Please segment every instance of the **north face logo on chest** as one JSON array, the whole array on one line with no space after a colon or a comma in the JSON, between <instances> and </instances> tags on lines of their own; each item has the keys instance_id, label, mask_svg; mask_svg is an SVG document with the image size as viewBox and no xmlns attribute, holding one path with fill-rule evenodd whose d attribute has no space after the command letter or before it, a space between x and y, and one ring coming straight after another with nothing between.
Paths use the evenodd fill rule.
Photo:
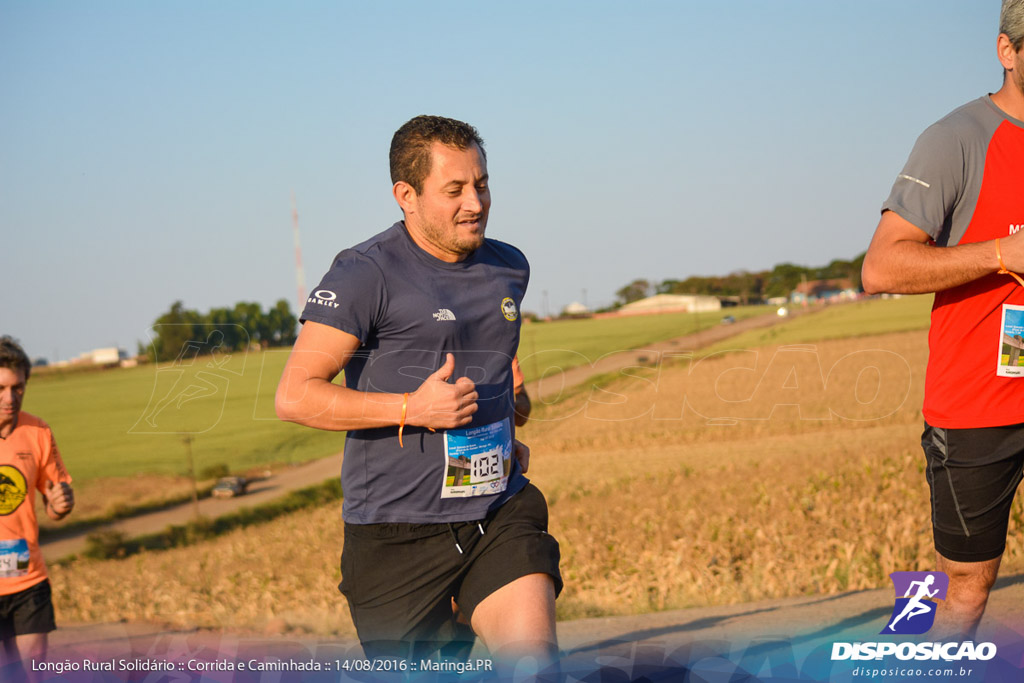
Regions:
<instances>
[{"instance_id":1,"label":"north face logo on chest","mask_svg":"<svg viewBox=\"0 0 1024 683\"><path fill-rule=\"evenodd\" d=\"M437 321L455 321L456 318L453 312L448 309L444 308L440 308L437 313L433 313L433 318Z\"/></svg>"}]
</instances>

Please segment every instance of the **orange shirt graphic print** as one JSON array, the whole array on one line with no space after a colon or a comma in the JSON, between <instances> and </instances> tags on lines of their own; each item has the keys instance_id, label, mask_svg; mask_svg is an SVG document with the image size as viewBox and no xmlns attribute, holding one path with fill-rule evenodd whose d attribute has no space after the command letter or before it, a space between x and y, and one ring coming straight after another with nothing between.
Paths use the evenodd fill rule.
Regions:
<instances>
[{"instance_id":1,"label":"orange shirt graphic print","mask_svg":"<svg viewBox=\"0 0 1024 683\"><path fill-rule=\"evenodd\" d=\"M27 484L24 476L16 467L9 465L1 465L0 470L0 515L6 516L18 509L27 496Z\"/></svg>"}]
</instances>

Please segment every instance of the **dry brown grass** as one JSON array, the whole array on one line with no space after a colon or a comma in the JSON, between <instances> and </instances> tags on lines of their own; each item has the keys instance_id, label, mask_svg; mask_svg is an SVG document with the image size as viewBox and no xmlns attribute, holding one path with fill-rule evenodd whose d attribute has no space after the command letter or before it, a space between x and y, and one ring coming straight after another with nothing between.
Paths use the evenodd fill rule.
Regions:
<instances>
[{"instance_id":1,"label":"dry brown grass","mask_svg":"<svg viewBox=\"0 0 1024 683\"><path fill-rule=\"evenodd\" d=\"M558 602L560 618L619 614L885 586L890 571L933 567L927 492L918 440L926 347L924 331L824 343L798 350L761 349L756 357L729 355L707 359L694 371L684 363L609 384L598 395L582 392L564 404L541 410L521 436L533 449L531 476L549 498L552 531L561 543L566 588ZM340 505L331 505L190 547L118 561L80 561L53 572L61 616L74 620L146 619L174 624L260 630L269 622L282 620L295 631L352 634L352 626L337 586L341 542ZM1021 549L1012 542L1003 563L1005 573L1024 568ZM1024 515L1018 499L1011 524L1010 538L1019 536Z\"/></svg>"},{"instance_id":2,"label":"dry brown grass","mask_svg":"<svg viewBox=\"0 0 1024 683\"><path fill-rule=\"evenodd\" d=\"M165 551L145 553L127 559L101 561L81 560L64 567L50 568L59 617L77 622L144 621L163 623L177 627L219 628L260 633L270 622L283 622L290 631L324 634L354 634L342 597L336 587L340 579L341 503L306 511L192 546Z\"/></svg>"}]
</instances>

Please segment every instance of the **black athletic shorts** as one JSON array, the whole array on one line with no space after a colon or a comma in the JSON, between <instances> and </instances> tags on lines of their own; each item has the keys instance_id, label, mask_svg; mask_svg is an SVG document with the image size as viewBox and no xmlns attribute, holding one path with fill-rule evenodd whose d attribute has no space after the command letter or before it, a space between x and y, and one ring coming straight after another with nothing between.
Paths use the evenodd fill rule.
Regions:
<instances>
[{"instance_id":1,"label":"black athletic shorts","mask_svg":"<svg viewBox=\"0 0 1024 683\"><path fill-rule=\"evenodd\" d=\"M22 591L7 595L0 595L0 641L19 635L48 633L56 629L52 601L50 583L47 579Z\"/></svg>"},{"instance_id":2,"label":"black athletic shorts","mask_svg":"<svg viewBox=\"0 0 1024 683\"><path fill-rule=\"evenodd\" d=\"M946 429L926 425L921 439L926 458L926 474L931 493L933 533L936 551L947 559L962 562L979 562L997 558L1004 552L1009 517L1016 489L1021 481L1024 464L1024 425L968 429Z\"/></svg>"},{"instance_id":3,"label":"black athletic shorts","mask_svg":"<svg viewBox=\"0 0 1024 683\"><path fill-rule=\"evenodd\" d=\"M547 573L554 579L556 595L561 591L558 542L547 533L548 514L546 501L536 486L528 485L481 521L433 524L386 523L362 525L346 523L339 590L346 596L358 635L367 657L426 657L438 652L443 656L467 656L475 636L469 627L456 622L452 608L453 597L467 622L485 597L516 579L534 573Z\"/></svg>"}]
</instances>

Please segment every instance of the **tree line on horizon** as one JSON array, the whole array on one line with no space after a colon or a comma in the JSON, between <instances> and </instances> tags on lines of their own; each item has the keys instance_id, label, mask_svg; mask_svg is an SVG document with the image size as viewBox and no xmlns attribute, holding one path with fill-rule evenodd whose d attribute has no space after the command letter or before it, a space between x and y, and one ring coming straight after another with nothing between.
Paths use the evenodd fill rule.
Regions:
<instances>
[{"instance_id":1,"label":"tree line on horizon","mask_svg":"<svg viewBox=\"0 0 1024 683\"><path fill-rule=\"evenodd\" d=\"M238 302L232 307L212 308L205 313L185 308L182 301L174 301L169 310L157 318L153 326L155 334L148 347L139 349L140 355L145 355L153 362L171 361L188 352L199 354L215 351L242 351L254 346L264 348L294 345L297 335L298 318L292 313L287 299L281 299L266 311L256 302Z\"/></svg>"},{"instance_id":2,"label":"tree line on horizon","mask_svg":"<svg viewBox=\"0 0 1024 683\"><path fill-rule=\"evenodd\" d=\"M617 291L614 308L657 294L690 294L737 298L741 304L756 303L775 297L787 297L803 281L850 279L854 288L861 289L861 269L866 251L850 261L837 259L822 267L809 267L788 263L777 264L773 269L756 272L741 270L722 276L692 276L683 280L667 279L660 282L637 278Z\"/></svg>"}]
</instances>

